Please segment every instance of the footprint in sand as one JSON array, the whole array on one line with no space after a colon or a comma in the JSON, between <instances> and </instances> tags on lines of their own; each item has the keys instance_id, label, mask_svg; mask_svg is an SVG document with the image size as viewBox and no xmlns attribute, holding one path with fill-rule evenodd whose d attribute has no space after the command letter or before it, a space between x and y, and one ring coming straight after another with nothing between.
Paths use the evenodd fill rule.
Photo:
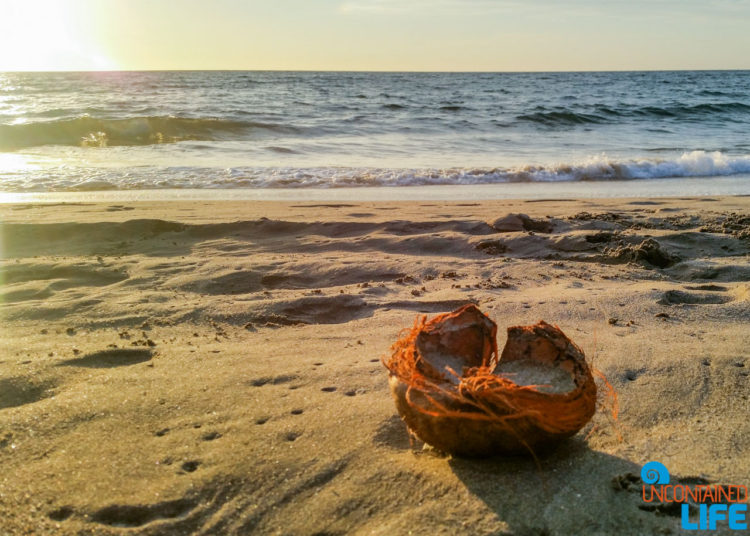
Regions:
<instances>
[{"instance_id":1,"label":"footprint in sand","mask_svg":"<svg viewBox=\"0 0 750 536\"><path fill-rule=\"evenodd\" d=\"M670 290L665 292L657 303L661 305L695 305L718 304L723 304L732 301L732 297L726 295L711 293L702 293L688 292L677 290Z\"/></svg>"},{"instance_id":2,"label":"footprint in sand","mask_svg":"<svg viewBox=\"0 0 750 536\"><path fill-rule=\"evenodd\" d=\"M182 518L186 517L198 504L198 499L193 499L182 498L175 500L146 505L124 505L116 504L100 509L90 515L91 520L101 524L119 528L128 528L139 527L155 521Z\"/></svg>"},{"instance_id":3,"label":"footprint in sand","mask_svg":"<svg viewBox=\"0 0 750 536\"><path fill-rule=\"evenodd\" d=\"M153 354L152 350L136 348L131 349L127 348L118 348L99 351L76 358L61 362L58 366L70 366L90 368L110 368L133 365L151 360Z\"/></svg>"},{"instance_id":4,"label":"footprint in sand","mask_svg":"<svg viewBox=\"0 0 750 536\"><path fill-rule=\"evenodd\" d=\"M0 409L21 406L39 401L52 396L54 392L53 390L57 383L51 380L43 381L39 381L32 378L22 377L11 377L9 378L0 379Z\"/></svg>"}]
</instances>

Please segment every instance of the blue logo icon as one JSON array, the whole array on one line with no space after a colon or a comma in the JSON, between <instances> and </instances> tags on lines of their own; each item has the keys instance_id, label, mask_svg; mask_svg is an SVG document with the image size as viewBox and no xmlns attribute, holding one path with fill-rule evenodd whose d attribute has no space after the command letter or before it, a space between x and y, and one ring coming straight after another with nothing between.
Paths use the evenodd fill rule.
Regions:
<instances>
[{"instance_id":1,"label":"blue logo icon","mask_svg":"<svg viewBox=\"0 0 750 536\"><path fill-rule=\"evenodd\" d=\"M669 471L661 462L651 461L644 465L641 470L641 480L646 484L669 484L670 480Z\"/></svg>"}]
</instances>

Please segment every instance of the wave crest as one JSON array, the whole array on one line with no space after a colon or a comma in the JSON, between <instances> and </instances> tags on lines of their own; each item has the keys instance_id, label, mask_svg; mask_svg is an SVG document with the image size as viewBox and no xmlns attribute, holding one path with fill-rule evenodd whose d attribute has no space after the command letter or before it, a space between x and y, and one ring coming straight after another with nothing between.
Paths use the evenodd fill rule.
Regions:
<instances>
[{"instance_id":1,"label":"wave crest","mask_svg":"<svg viewBox=\"0 0 750 536\"><path fill-rule=\"evenodd\" d=\"M523 166L512 168L465 168L429 169L342 167L240 167L226 168L204 167L73 168L63 171L59 168L0 174L0 188L10 192L39 191L67 191L121 189L215 188L222 189L245 188L317 188L495 184L518 182L612 181L640 179L725 176L750 174L750 155L730 156L720 152L692 151L671 159L614 160L603 156L592 157L584 161L544 166Z\"/></svg>"},{"instance_id":2,"label":"wave crest","mask_svg":"<svg viewBox=\"0 0 750 536\"><path fill-rule=\"evenodd\" d=\"M86 146L122 146L145 145L192 140L218 140L231 138L240 133L262 129L276 131L286 130L279 125L266 123L209 118L191 118L167 116L148 116L123 119L106 119L87 116L82 116L77 118L6 125L0 125L0 149L15 149L47 145Z\"/></svg>"},{"instance_id":3,"label":"wave crest","mask_svg":"<svg viewBox=\"0 0 750 536\"><path fill-rule=\"evenodd\" d=\"M692 105L678 104L669 106L617 107L600 104L587 109L576 111L565 109L547 109L539 107L532 113L527 113L516 116L516 120L546 127L560 127L595 124L616 123L621 121L623 117L642 118L651 118L659 120L688 121L710 117L720 116L737 120L739 116L750 113L750 105L740 102L709 102Z\"/></svg>"},{"instance_id":4,"label":"wave crest","mask_svg":"<svg viewBox=\"0 0 750 536\"><path fill-rule=\"evenodd\" d=\"M690 119L715 114L725 114L750 113L750 105L740 102L717 102L715 103L704 103L693 105L680 105L665 107L648 106L634 110L634 115L661 118Z\"/></svg>"},{"instance_id":5,"label":"wave crest","mask_svg":"<svg viewBox=\"0 0 750 536\"><path fill-rule=\"evenodd\" d=\"M516 117L517 120L535 123L547 126L569 126L585 124L597 124L606 122L606 118L593 114L578 113L569 111L552 111L550 112L538 112L530 114L524 114Z\"/></svg>"}]
</instances>

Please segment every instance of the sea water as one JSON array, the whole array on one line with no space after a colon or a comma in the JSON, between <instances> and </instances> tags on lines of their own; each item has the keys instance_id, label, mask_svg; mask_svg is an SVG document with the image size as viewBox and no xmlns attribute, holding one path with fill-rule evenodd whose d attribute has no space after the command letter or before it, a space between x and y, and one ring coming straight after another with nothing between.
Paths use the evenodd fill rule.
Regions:
<instances>
[{"instance_id":1,"label":"sea water","mask_svg":"<svg viewBox=\"0 0 750 536\"><path fill-rule=\"evenodd\" d=\"M701 193L750 193L750 71L595 72L587 73L439 73L154 71L150 72L0 73L0 192L39 192L204 189L234 190L374 188L439 185L485 185L505 185L519 196L553 183L557 192L568 186L578 196L587 191L648 195L649 191L682 194L691 178L700 178Z\"/></svg>"}]
</instances>

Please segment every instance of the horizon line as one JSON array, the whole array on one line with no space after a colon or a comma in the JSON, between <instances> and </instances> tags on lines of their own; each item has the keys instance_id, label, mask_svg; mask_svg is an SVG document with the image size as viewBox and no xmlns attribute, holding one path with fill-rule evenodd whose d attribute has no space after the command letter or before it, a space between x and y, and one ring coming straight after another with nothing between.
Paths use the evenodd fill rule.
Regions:
<instances>
[{"instance_id":1,"label":"horizon line","mask_svg":"<svg viewBox=\"0 0 750 536\"><path fill-rule=\"evenodd\" d=\"M405 73L424 74L540 74L563 73L621 73L644 72L715 72L750 71L750 67L746 68L721 68L663 69L585 69L563 70L401 70L377 69L373 70L361 69L223 69L219 68L213 69L95 69L7 70L0 70L0 73L24 74L35 73L41 74L62 73L113 73L136 72L273 72L341 73L368 73L401 74Z\"/></svg>"}]
</instances>

